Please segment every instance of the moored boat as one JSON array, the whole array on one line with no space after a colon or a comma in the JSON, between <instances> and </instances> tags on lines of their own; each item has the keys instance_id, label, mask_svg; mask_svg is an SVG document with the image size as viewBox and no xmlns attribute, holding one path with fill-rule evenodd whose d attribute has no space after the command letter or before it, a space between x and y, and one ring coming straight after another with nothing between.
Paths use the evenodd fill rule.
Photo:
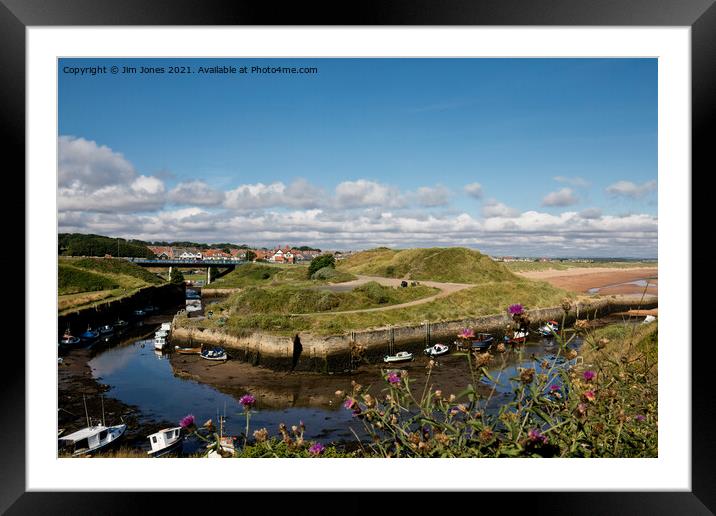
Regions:
<instances>
[{"instance_id":1,"label":"moored boat","mask_svg":"<svg viewBox=\"0 0 716 516\"><path fill-rule=\"evenodd\" d=\"M426 355L433 357L444 355L449 352L449 346L442 344L438 343L434 345L425 349L424 351Z\"/></svg>"},{"instance_id":2,"label":"moored boat","mask_svg":"<svg viewBox=\"0 0 716 516\"><path fill-rule=\"evenodd\" d=\"M113 333L114 329L113 325L105 325L101 327L99 331L101 336L107 336Z\"/></svg>"},{"instance_id":3,"label":"moored boat","mask_svg":"<svg viewBox=\"0 0 716 516\"><path fill-rule=\"evenodd\" d=\"M133 311L133 315L137 317L142 317L146 315L146 313L144 310L138 309Z\"/></svg>"},{"instance_id":4,"label":"moored boat","mask_svg":"<svg viewBox=\"0 0 716 516\"><path fill-rule=\"evenodd\" d=\"M528 330L518 330L513 332L512 336L510 337L506 335L504 339L506 343L515 344L520 344L526 342L528 335Z\"/></svg>"},{"instance_id":5,"label":"moored boat","mask_svg":"<svg viewBox=\"0 0 716 516\"><path fill-rule=\"evenodd\" d=\"M476 350L483 350L488 349L492 345L494 341L494 337L492 334L484 333L477 333L470 341L470 345L471 349Z\"/></svg>"},{"instance_id":6,"label":"moored boat","mask_svg":"<svg viewBox=\"0 0 716 516\"><path fill-rule=\"evenodd\" d=\"M93 341L99 337L99 333L97 330L93 330L89 325L87 329L87 330L79 336L82 341L89 342Z\"/></svg>"},{"instance_id":7,"label":"moored boat","mask_svg":"<svg viewBox=\"0 0 716 516\"><path fill-rule=\"evenodd\" d=\"M113 324L114 328L119 330L120 329L126 328L128 326L128 322L124 320L120 319L118 319L116 323Z\"/></svg>"},{"instance_id":8,"label":"moored boat","mask_svg":"<svg viewBox=\"0 0 716 516\"><path fill-rule=\"evenodd\" d=\"M158 350L162 350L165 346L167 342L165 337L157 336L155 336L154 341L154 348Z\"/></svg>"},{"instance_id":9,"label":"moored boat","mask_svg":"<svg viewBox=\"0 0 716 516\"><path fill-rule=\"evenodd\" d=\"M126 425L122 424L108 427L101 424L87 427L58 439L58 445L60 449L69 453L74 457L88 454L107 447L120 439L126 430Z\"/></svg>"},{"instance_id":10,"label":"moored boat","mask_svg":"<svg viewBox=\"0 0 716 516\"><path fill-rule=\"evenodd\" d=\"M60 341L60 345L65 346L71 346L79 344L81 340L80 338L75 336L71 335L69 328L68 328L63 335Z\"/></svg>"},{"instance_id":11,"label":"moored boat","mask_svg":"<svg viewBox=\"0 0 716 516\"><path fill-rule=\"evenodd\" d=\"M200 356L205 359L209 360L218 361L227 360L228 356L226 352L223 348L219 347L215 347L213 348L204 350L200 352Z\"/></svg>"},{"instance_id":12,"label":"moored boat","mask_svg":"<svg viewBox=\"0 0 716 516\"><path fill-rule=\"evenodd\" d=\"M149 435L148 438L152 449L146 453L151 457L159 457L175 453L180 453L183 448L183 439L181 427L174 427L172 428L165 428L156 433Z\"/></svg>"},{"instance_id":13,"label":"moored boat","mask_svg":"<svg viewBox=\"0 0 716 516\"><path fill-rule=\"evenodd\" d=\"M540 335L546 337L550 337L559 331L559 325L556 321L552 320L549 320L535 331Z\"/></svg>"},{"instance_id":14,"label":"moored boat","mask_svg":"<svg viewBox=\"0 0 716 516\"><path fill-rule=\"evenodd\" d=\"M386 363L402 362L411 361L413 360L413 354L409 352L404 351L400 351L394 355L385 355L382 360Z\"/></svg>"},{"instance_id":15,"label":"moored boat","mask_svg":"<svg viewBox=\"0 0 716 516\"><path fill-rule=\"evenodd\" d=\"M200 354L203 348L199 347L185 347L175 346L174 350L178 353L183 354Z\"/></svg>"}]
</instances>

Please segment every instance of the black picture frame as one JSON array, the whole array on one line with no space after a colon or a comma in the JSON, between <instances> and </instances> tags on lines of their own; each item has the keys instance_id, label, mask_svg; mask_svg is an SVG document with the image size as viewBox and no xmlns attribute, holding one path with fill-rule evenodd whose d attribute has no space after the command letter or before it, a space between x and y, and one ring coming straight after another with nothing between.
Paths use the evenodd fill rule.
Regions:
<instances>
[{"instance_id":1,"label":"black picture frame","mask_svg":"<svg viewBox=\"0 0 716 516\"><path fill-rule=\"evenodd\" d=\"M692 170L705 174L712 144L707 135L713 133L716 117L716 7L713 0L536 0L432 1L428 0L390 1L367 1L343 6L345 10L336 10L336 3L293 3L280 7L267 3L178 0L66 0L49 3L45 0L0 0L0 68L4 93L0 99L0 130L7 156L12 155L23 168L25 161L25 29L32 26L143 25L431 25L659 26L685 26L691 28L692 116ZM716 509L716 443L711 430L716 410L716 396L709 380L713 375L709 360L692 361L692 490L688 492L622 492L548 493L480 493L480 503L502 503L509 497L509 509L534 513L665 514L712 514ZM0 415L0 464L0 510L9 514L123 514L151 507L150 493L25 492L25 355L18 355L0 377L2 408ZM191 493L163 493L161 499L163 513L179 507L182 514L196 510L219 510L227 500L230 504L242 501L235 495L213 493L211 501ZM313 510L320 512L308 493L293 493L279 497L271 496L271 512ZM11 210L19 210L25 196L12 195L6 200ZM696 189L692 207L704 202L705 189ZM353 510L370 511L370 506L360 510L357 504L349 504ZM692 345L691 334L679 345ZM693 357L700 350L692 346ZM691 181L699 176L691 172ZM411 494L412 502L420 498Z\"/></svg>"}]
</instances>

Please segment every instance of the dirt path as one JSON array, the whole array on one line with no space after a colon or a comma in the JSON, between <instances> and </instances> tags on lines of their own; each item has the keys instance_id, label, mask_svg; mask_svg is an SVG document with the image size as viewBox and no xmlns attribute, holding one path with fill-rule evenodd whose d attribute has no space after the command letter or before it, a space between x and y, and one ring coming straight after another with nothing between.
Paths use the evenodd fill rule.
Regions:
<instances>
[{"instance_id":1,"label":"dirt path","mask_svg":"<svg viewBox=\"0 0 716 516\"><path fill-rule=\"evenodd\" d=\"M440 292L431 296L414 300L409 302L381 307L343 311L320 312L316 313L300 314L294 315L320 315L345 314L384 311L414 306L430 302L467 288L473 287L473 284L451 283L446 283L431 281L419 281L421 285L439 289ZM398 278L389 278L359 275L357 279L339 284L341 288L348 287L351 289L369 282L374 281L382 285L394 287L399 286L404 279Z\"/></svg>"}]
</instances>

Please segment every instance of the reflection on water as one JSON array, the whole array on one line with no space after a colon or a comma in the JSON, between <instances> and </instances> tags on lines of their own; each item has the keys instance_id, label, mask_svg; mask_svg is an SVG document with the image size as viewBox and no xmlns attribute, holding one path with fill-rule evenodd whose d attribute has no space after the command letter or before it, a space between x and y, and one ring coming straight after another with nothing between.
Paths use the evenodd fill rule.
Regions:
<instances>
[{"instance_id":1,"label":"reflection on water","mask_svg":"<svg viewBox=\"0 0 716 516\"><path fill-rule=\"evenodd\" d=\"M219 415L226 415L225 434L241 435L245 428L245 420L238 398L246 392L254 394L259 401L251 417L251 430L266 426L274 436L280 423L290 426L303 421L306 427L305 438L325 442L355 441L355 434L365 437L363 424L344 409L334 394L337 389L350 391L351 379L361 384L377 395L386 386L380 374L384 364L365 364L349 375L325 375L310 373L276 373L236 361L230 365L241 375L243 370L245 379L231 377L230 385L208 385L184 376L176 376L171 361L194 360L202 361L201 357L178 355L171 359L154 349L153 341L145 337L99 352L89 363L94 377L111 387L108 395L139 408L145 421L156 420L175 422L192 413L200 424L209 419L216 422ZM519 375L518 368L535 367L541 373L540 363L546 356L556 353L558 348L552 339L542 339L525 344L521 350L496 356L489 368L490 373L498 381L497 385L478 385L479 392L488 397L493 390L490 405L494 410L510 399L512 390L511 379ZM441 389L447 394L461 392L471 380L466 358L462 355L450 354L439 359L430 376L430 389ZM408 371L417 391L422 391L427 375L428 357L418 355L415 361L398 367ZM569 346L577 349L582 343L576 338ZM191 445L184 451L193 452Z\"/></svg>"}]
</instances>

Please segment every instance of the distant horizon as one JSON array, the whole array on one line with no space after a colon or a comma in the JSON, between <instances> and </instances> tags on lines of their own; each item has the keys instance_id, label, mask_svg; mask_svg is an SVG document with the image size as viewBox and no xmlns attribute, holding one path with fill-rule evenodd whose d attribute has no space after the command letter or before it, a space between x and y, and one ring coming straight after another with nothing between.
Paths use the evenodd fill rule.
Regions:
<instances>
[{"instance_id":1,"label":"distant horizon","mask_svg":"<svg viewBox=\"0 0 716 516\"><path fill-rule=\"evenodd\" d=\"M169 244L184 242L212 246L222 244L227 244L239 246L245 246L251 249L271 249L288 247L292 248L307 247L324 251L341 251L358 252L371 250L379 248L388 248L392 250L398 250L434 248L466 248L493 257L506 257L540 259L540 258L573 260L587 259L603 261L611 260L618 261L629 261L642 260L647 261L658 260L658 257L636 256L584 256L574 255L570 256L542 255L524 255L512 253L489 253L479 248L462 245L423 246L401 247L395 247L387 245L383 245L372 247L350 249L346 248L340 248L324 247L305 242L295 243L285 243L270 245L255 245L243 242L219 241L182 240L160 239L148 241L142 239L131 237L103 235L95 233L61 232L58 234L79 234L100 236L112 239L120 238L126 241L140 241L150 245L155 245L159 242L165 242Z\"/></svg>"},{"instance_id":2,"label":"distant horizon","mask_svg":"<svg viewBox=\"0 0 716 516\"><path fill-rule=\"evenodd\" d=\"M426 58L186 59L62 58L58 68L58 226L62 232L112 233L152 242L172 234L172 240L218 242L245 240L264 248L285 241L311 242L318 248L361 249L380 247L474 247L492 255L609 257L627 251L635 256L658 256L658 61L651 58ZM207 73L198 67L247 65L295 67L311 73ZM130 72L90 74L77 71L113 66ZM165 71L179 64L191 73L170 74Z\"/></svg>"}]
</instances>

